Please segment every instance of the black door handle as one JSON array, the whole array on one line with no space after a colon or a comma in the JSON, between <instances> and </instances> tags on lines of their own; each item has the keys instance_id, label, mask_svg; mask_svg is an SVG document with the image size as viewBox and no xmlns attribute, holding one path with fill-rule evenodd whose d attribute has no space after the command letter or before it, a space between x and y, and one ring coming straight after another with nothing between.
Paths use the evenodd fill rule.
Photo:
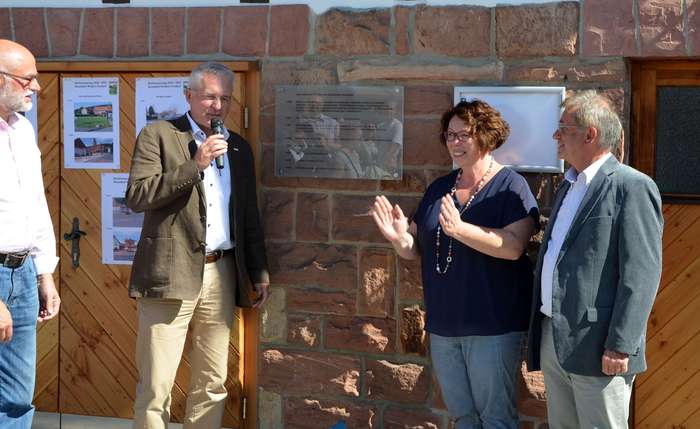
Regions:
<instances>
[{"instance_id":1,"label":"black door handle","mask_svg":"<svg viewBox=\"0 0 700 429\"><path fill-rule=\"evenodd\" d=\"M63 237L65 241L72 241L71 256L72 261L72 265L74 269L79 267L80 251L80 246L79 244L81 236L87 235L86 233L79 229L80 225L80 220L74 216L72 224L72 231L69 233L65 233Z\"/></svg>"}]
</instances>

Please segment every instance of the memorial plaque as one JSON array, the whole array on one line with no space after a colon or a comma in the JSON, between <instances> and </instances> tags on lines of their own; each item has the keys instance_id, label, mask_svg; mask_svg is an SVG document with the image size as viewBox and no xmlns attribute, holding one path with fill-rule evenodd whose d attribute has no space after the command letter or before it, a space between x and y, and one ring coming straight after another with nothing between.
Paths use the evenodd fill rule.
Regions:
<instances>
[{"instance_id":1,"label":"memorial plaque","mask_svg":"<svg viewBox=\"0 0 700 429\"><path fill-rule=\"evenodd\" d=\"M348 86L276 86L275 153L275 168L277 176L395 180L400 180L402 176L403 142L403 88L395 86L367 87Z\"/></svg>"}]
</instances>

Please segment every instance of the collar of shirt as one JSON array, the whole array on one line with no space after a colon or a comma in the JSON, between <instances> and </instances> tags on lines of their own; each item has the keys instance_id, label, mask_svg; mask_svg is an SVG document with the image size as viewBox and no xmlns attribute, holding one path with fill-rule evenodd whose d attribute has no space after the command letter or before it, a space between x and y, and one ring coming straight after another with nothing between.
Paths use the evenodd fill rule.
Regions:
<instances>
[{"instance_id":1,"label":"collar of shirt","mask_svg":"<svg viewBox=\"0 0 700 429\"><path fill-rule=\"evenodd\" d=\"M207 137L206 133L204 132L192 118L188 111L186 115L191 127L193 135L198 146L205 141ZM227 128L224 127L224 139L227 140L229 139L230 135Z\"/></svg>"},{"instance_id":2,"label":"collar of shirt","mask_svg":"<svg viewBox=\"0 0 700 429\"><path fill-rule=\"evenodd\" d=\"M608 158L612 156L612 153L607 153L587 167L583 171L579 173L577 171L573 166L569 168L565 174L565 179L571 183L571 184L575 184L577 182L584 184L587 188L599 170Z\"/></svg>"},{"instance_id":3,"label":"collar of shirt","mask_svg":"<svg viewBox=\"0 0 700 429\"><path fill-rule=\"evenodd\" d=\"M10 127L14 129L16 127L15 126L22 116L19 113L13 112L9 117L8 121L6 121L2 118L0 116L0 129L5 130L6 130Z\"/></svg>"}]
</instances>

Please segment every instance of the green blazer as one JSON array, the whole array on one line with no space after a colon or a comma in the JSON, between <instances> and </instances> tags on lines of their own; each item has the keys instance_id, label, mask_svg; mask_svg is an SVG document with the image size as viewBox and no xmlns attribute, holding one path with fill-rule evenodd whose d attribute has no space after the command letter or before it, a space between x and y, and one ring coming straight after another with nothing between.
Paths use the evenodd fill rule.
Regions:
<instances>
[{"instance_id":1,"label":"green blazer","mask_svg":"<svg viewBox=\"0 0 700 429\"><path fill-rule=\"evenodd\" d=\"M176 119L147 125L138 136L132 160L126 195L127 206L133 210L145 213L141 235L133 263L129 288L130 296L195 300L201 288L205 259L206 225L206 204L202 178L193 158L197 148L188 119L184 115ZM230 132L227 155L231 171L231 198L229 206L230 229L236 244L235 258L226 258L235 266L237 274L236 305L240 307L250 307L255 299L252 283L270 283L262 230L258 209L253 155L248 143L237 134Z\"/></svg>"},{"instance_id":2,"label":"green blazer","mask_svg":"<svg viewBox=\"0 0 700 429\"><path fill-rule=\"evenodd\" d=\"M561 366L567 371L575 374L591 376L603 376L601 359L605 348L630 354L628 375L639 373L647 369L644 354L647 322L660 280L663 223L661 199L657 186L649 177L611 157L602 166L591 182L571 225L554 267L552 301L552 321L555 350ZM543 260L558 211L569 186L565 181L557 191L549 224L546 228L535 271L534 290L528 339L527 361L529 370L540 370L540 346L542 314L539 310L541 305L541 273Z\"/></svg>"}]
</instances>

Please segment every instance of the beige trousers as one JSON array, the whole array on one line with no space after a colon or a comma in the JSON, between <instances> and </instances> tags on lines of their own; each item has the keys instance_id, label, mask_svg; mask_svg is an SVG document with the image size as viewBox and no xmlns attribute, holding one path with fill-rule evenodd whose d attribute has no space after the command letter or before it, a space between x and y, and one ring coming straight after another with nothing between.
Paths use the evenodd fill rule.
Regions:
<instances>
[{"instance_id":1,"label":"beige trousers","mask_svg":"<svg viewBox=\"0 0 700 429\"><path fill-rule=\"evenodd\" d=\"M138 328L136 352L136 361L139 373L134 410L134 429L166 429L170 418L171 392L189 328L192 332L192 345L189 355L191 374L183 429L209 429L220 428L227 394L224 384L227 377L227 363L230 332L234 317L236 277L234 264L229 261L235 255L229 255L214 263L205 264L203 283L199 296L194 300L182 300L143 298L138 299Z\"/></svg>"}]
</instances>

